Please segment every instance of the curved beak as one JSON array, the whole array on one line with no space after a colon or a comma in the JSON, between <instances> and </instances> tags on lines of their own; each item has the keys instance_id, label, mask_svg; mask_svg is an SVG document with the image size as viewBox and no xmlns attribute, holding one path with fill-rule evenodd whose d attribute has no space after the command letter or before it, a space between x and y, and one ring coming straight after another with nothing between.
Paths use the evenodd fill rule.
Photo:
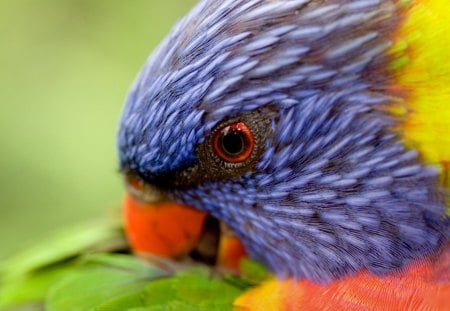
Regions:
<instances>
[{"instance_id":1,"label":"curved beak","mask_svg":"<svg viewBox=\"0 0 450 311\"><path fill-rule=\"evenodd\" d=\"M199 241L207 214L203 212L173 202L162 200L155 200L154 202L144 201L127 192L124 201L125 231L132 249L136 254L144 256L149 255L154 255L171 258L179 258L189 253Z\"/></svg>"},{"instance_id":2,"label":"curved beak","mask_svg":"<svg viewBox=\"0 0 450 311\"><path fill-rule=\"evenodd\" d=\"M174 259L182 258L188 255L206 262L218 264L227 269L235 271L239 270L239 262L246 254L244 247L228 226L215 219L207 213L192 208L169 200L158 190L129 175L126 181L127 191L124 201L125 232L133 252L144 259L152 258L156 256Z\"/></svg>"}]
</instances>

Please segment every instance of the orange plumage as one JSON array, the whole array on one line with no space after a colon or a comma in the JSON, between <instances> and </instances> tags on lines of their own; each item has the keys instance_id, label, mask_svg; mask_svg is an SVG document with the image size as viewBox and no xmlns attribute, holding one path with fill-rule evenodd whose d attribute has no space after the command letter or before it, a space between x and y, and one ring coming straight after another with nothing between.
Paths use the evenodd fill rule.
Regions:
<instances>
[{"instance_id":1,"label":"orange plumage","mask_svg":"<svg viewBox=\"0 0 450 311\"><path fill-rule=\"evenodd\" d=\"M296 282L291 280L285 281L270 280L261 286L250 291L238 299L235 304L238 310L304 310L308 311L319 310L391 310L395 311L420 310L450 310L450 247L435 258L414 265L400 273L391 275L387 277L380 277L363 272L351 277L323 286L307 281Z\"/></svg>"}]
</instances>

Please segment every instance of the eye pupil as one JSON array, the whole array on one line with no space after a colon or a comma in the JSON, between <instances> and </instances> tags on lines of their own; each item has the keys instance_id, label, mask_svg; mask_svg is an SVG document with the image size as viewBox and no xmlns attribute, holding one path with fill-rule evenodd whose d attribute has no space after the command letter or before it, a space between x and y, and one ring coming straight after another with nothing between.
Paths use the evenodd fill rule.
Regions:
<instances>
[{"instance_id":1,"label":"eye pupil","mask_svg":"<svg viewBox=\"0 0 450 311\"><path fill-rule=\"evenodd\" d=\"M222 136L221 141L221 146L223 150L223 151L232 156L233 156L237 155L241 153L244 147L244 140L241 134L236 132L229 132Z\"/></svg>"}]
</instances>

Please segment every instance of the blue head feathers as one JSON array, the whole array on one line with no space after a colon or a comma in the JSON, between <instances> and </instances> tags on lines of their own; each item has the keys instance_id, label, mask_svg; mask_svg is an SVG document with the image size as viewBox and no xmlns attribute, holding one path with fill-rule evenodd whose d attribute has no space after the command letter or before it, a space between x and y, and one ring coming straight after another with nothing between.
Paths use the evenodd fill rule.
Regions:
<instances>
[{"instance_id":1,"label":"blue head feathers","mask_svg":"<svg viewBox=\"0 0 450 311\"><path fill-rule=\"evenodd\" d=\"M385 90L390 76L385 69L388 58L386 51L391 43L387 34L396 24L395 6L389 1L227 0L203 0L187 17L182 20L149 59L131 90L120 125L118 146L122 170L135 173L146 182L161 189L174 199L210 213L229 224L244 243L250 255L266 264L280 277L305 278L324 282L364 269L377 273L387 273L435 251L443 242L445 227L444 200L437 183L437 172L419 163L417 151L406 149L393 129L396 120L378 108L392 100ZM214 154L211 138L218 129L234 121L245 122L254 133L255 145L252 156L242 164L226 163Z\"/></svg>"}]
</instances>

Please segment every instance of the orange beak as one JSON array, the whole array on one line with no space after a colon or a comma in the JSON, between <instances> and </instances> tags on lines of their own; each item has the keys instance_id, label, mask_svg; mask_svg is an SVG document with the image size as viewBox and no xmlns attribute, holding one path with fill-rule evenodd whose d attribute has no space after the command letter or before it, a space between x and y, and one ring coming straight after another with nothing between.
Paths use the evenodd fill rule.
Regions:
<instances>
[{"instance_id":1,"label":"orange beak","mask_svg":"<svg viewBox=\"0 0 450 311\"><path fill-rule=\"evenodd\" d=\"M179 204L165 201L161 202L143 202L128 193L124 200L125 231L132 249L136 254L145 256L150 254L170 258L178 258L183 256L190 252L195 246L201 236L204 222L208 214Z\"/></svg>"},{"instance_id":2,"label":"orange beak","mask_svg":"<svg viewBox=\"0 0 450 311\"><path fill-rule=\"evenodd\" d=\"M239 271L239 261L246 255L244 247L229 227L222 223L219 230L218 245L212 240L205 236L206 221L208 217L207 213L174 202L168 201L166 197L156 189L147 185L135 177L128 175L126 184L128 191L124 200L125 231L133 252L145 259L154 256L176 259L181 258L190 253L201 244L206 248L216 247L216 263L231 271Z\"/></svg>"}]
</instances>

